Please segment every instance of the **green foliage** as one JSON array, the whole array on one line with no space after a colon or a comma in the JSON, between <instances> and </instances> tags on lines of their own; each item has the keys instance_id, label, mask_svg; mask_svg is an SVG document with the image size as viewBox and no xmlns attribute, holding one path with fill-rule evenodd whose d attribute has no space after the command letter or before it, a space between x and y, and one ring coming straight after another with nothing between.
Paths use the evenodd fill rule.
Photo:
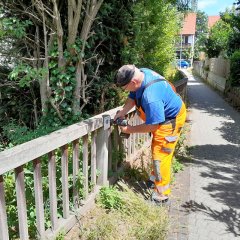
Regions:
<instances>
[{"instance_id":1,"label":"green foliage","mask_svg":"<svg viewBox=\"0 0 240 240\"><path fill-rule=\"evenodd\" d=\"M196 32L194 50L194 58L196 59L200 58L199 57L200 52L204 50L208 32L208 17L205 13L201 11L197 11L196 26Z\"/></svg>"},{"instance_id":2,"label":"green foliage","mask_svg":"<svg viewBox=\"0 0 240 240\"><path fill-rule=\"evenodd\" d=\"M109 209L121 209L123 204L123 201L119 194L119 193L115 187L102 187L100 191L98 201L100 205L104 208Z\"/></svg>"},{"instance_id":3,"label":"green foliage","mask_svg":"<svg viewBox=\"0 0 240 240\"><path fill-rule=\"evenodd\" d=\"M206 52L209 58L218 57L222 51L222 53L227 50L228 43L230 34L231 36L232 30L231 26L227 23L221 20L220 20L211 28L209 37L206 42Z\"/></svg>"},{"instance_id":4,"label":"green foliage","mask_svg":"<svg viewBox=\"0 0 240 240\"><path fill-rule=\"evenodd\" d=\"M7 138L11 143L13 145L17 145L31 140L42 136L50 133L60 128L58 127L54 127L43 125L39 125L37 129L33 130L29 129L27 126L18 124L15 122L13 121L9 123L2 127L3 131L3 136Z\"/></svg>"},{"instance_id":5,"label":"green foliage","mask_svg":"<svg viewBox=\"0 0 240 240\"><path fill-rule=\"evenodd\" d=\"M132 8L133 2L126 0L117 1L105 0L103 3L99 12L98 19L93 26L94 36L89 39L90 48L87 57L91 58L93 52L101 56L104 61L99 68L99 78L95 78L92 86L90 90L90 96L88 108L88 111L92 111L96 114L123 104L127 96L123 91L115 86L113 82L116 70L122 65L121 54L121 50L124 46L125 35L130 31L132 22ZM90 76L94 75L95 70L97 66L95 61L91 61L88 67L89 74ZM94 40L97 44L94 45Z\"/></svg>"},{"instance_id":6,"label":"green foliage","mask_svg":"<svg viewBox=\"0 0 240 240\"><path fill-rule=\"evenodd\" d=\"M1 28L0 34L0 38L6 37L9 36L9 35L14 37L20 39L26 35L26 28L34 24L29 20L21 20L17 18L13 17L9 17L7 18L1 18L0 21L0 30Z\"/></svg>"},{"instance_id":7,"label":"green foliage","mask_svg":"<svg viewBox=\"0 0 240 240\"><path fill-rule=\"evenodd\" d=\"M164 75L164 73L168 66L173 60L175 57L175 38L180 25L178 21L179 20L177 10L170 4L166 3L163 1L153 0L155 1L139 1L134 7L134 13L133 22L131 30L132 34L127 35L125 42L126 42L125 47L122 53L123 63L133 62L137 65L150 67Z\"/></svg>"},{"instance_id":8,"label":"green foliage","mask_svg":"<svg viewBox=\"0 0 240 240\"><path fill-rule=\"evenodd\" d=\"M165 72L165 75L164 75L167 80L173 83L184 78L183 74L175 67L173 66L169 66Z\"/></svg>"},{"instance_id":9,"label":"green foliage","mask_svg":"<svg viewBox=\"0 0 240 240\"><path fill-rule=\"evenodd\" d=\"M240 17L239 12L238 14L236 10L225 11L221 16L222 20L231 26L232 30L229 37L227 52L229 56L231 56L235 50L239 49L240 43ZM239 7L239 3L236 3L237 5Z\"/></svg>"},{"instance_id":10,"label":"green foliage","mask_svg":"<svg viewBox=\"0 0 240 240\"><path fill-rule=\"evenodd\" d=\"M172 168L174 173L177 173L183 170L184 166L183 165L178 159L174 157L172 161L173 161L172 164Z\"/></svg>"},{"instance_id":11,"label":"green foliage","mask_svg":"<svg viewBox=\"0 0 240 240\"><path fill-rule=\"evenodd\" d=\"M240 86L240 66L239 68L240 64L240 49L238 50L236 50L232 55L230 59L230 78L231 86Z\"/></svg>"},{"instance_id":12,"label":"green foliage","mask_svg":"<svg viewBox=\"0 0 240 240\"><path fill-rule=\"evenodd\" d=\"M201 11L197 11L196 26L196 38L197 38L202 34L206 35L208 32L208 17L206 13Z\"/></svg>"},{"instance_id":13,"label":"green foliage","mask_svg":"<svg viewBox=\"0 0 240 240\"><path fill-rule=\"evenodd\" d=\"M64 230L63 230L59 232L57 236L54 240L64 240L66 234Z\"/></svg>"},{"instance_id":14,"label":"green foliage","mask_svg":"<svg viewBox=\"0 0 240 240\"><path fill-rule=\"evenodd\" d=\"M179 11L184 12L192 11L196 11L197 7L197 1L195 0L176 0L175 3L176 4Z\"/></svg>"},{"instance_id":15,"label":"green foliage","mask_svg":"<svg viewBox=\"0 0 240 240\"><path fill-rule=\"evenodd\" d=\"M9 84L4 85L4 80L3 82L3 87L0 86L1 95L0 104L0 144L7 146L11 142L10 138L16 140L18 136L21 137L26 134L28 130L34 128L36 125L36 117L40 117L38 114L40 110L35 104L35 99L41 96L33 94L36 88L35 83L30 83L30 87L19 87L19 85L13 81ZM3 134L3 128L6 129ZM15 131L17 131L17 133L14 137ZM24 130L22 133L18 132ZM21 130L17 130L18 127ZM36 109L36 115L35 111Z\"/></svg>"},{"instance_id":16,"label":"green foliage","mask_svg":"<svg viewBox=\"0 0 240 240\"><path fill-rule=\"evenodd\" d=\"M40 82L43 78L45 74L46 76L47 69L41 68L38 69L29 65L22 63L20 63L14 68L13 69L9 75L9 78L12 80L19 80L19 83L18 83L20 87L25 87L25 86L29 87L31 82L34 81L39 80Z\"/></svg>"}]
</instances>

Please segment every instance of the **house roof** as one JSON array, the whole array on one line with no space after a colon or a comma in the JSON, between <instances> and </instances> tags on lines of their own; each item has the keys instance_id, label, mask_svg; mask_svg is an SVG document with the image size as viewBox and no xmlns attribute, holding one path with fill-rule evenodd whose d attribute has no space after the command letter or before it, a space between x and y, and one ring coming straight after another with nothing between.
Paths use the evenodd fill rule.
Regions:
<instances>
[{"instance_id":1,"label":"house roof","mask_svg":"<svg viewBox=\"0 0 240 240\"><path fill-rule=\"evenodd\" d=\"M180 34L187 35L194 35L196 31L196 13L188 13L184 19L184 23L182 28L180 32Z\"/></svg>"},{"instance_id":2,"label":"house roof","mask_svg":"<svg viewBox=\"0 0 240 240\"><path fill-rule=\"evenodd\" d=\"M219 20L220 20L220 16L209 16L208 19L208 28L211 29L209 28L213 27L214 24Z\"/></svg>"}]
</instances>

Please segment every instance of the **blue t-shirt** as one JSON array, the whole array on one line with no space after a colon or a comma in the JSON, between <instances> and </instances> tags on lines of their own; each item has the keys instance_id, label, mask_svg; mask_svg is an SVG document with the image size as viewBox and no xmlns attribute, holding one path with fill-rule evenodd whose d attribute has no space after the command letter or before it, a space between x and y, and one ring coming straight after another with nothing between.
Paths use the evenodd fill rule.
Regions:
<instances>
[{"instance_id":1,"label":"blue t-shirt","mask_svg":"<svg viewBox=\"0 0 240 240\"><path fill-rule=\"evenodd\" d=\"M145 76L140 88L135 92L130 92L129 98L133 99L137 98L141 98L141 105L145 113L146 117L146 124L157 124L162 123L167 120L175 118L179 112L182 105L182 101L179 95L175 93L170 84L165 81L156 82L149 86L144 90L144 86L148 83L156 79L163 78L161 75L149 69L145 68L140 69L144 74Z\"/></svg>"}]
</instances>

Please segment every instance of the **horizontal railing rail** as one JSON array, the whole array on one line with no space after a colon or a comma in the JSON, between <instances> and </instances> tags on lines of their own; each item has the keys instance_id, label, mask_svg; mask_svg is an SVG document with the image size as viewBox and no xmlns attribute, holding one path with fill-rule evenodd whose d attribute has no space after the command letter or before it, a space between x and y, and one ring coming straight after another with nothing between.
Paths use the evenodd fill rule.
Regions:
<instances>
[{"instance_id":1,"label":"horizontal railing rail","mask_svg":"<svg viewBox=\"0 0 240 240\"><path fill-rule=\"evenodd\" d=\"M20 239L28 239L33 235L39 239L48 239L55 236L59 232L63 230L67 231L71 229L82 215L91 207L101 186L108 185L108 180L111 172L116 172L124 159L127 160L133 158L144 143L148 143L151 140L149 134L132 133L128 139L122 139L119 135L118 126L110 126L109 121L121 107L119 107L93 117L50 134L25 143L4 151L0 153L0 240L6 240L14 237ZM136 125L141 123L134 109L128 113L129 124ZM186 80L182 80L182 82L176 85L176 90L183 93L186 88ZM9 221L9 214L12 218L12 208L17 209L17 219ZM35 230L29 229L30 219L34 222ZM11 181L10 185L11 191L5 187ZM32 181L28 184L29 176Z\"/></svg>"}]
</instances>

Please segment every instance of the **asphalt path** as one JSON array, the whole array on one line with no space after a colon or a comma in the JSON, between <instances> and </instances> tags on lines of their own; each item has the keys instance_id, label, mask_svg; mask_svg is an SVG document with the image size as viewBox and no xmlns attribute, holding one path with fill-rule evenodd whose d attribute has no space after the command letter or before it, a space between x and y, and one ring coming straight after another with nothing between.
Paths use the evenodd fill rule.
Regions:
<instances>
[{"instance_id":1,"label":"asphalt path","mask_svg":"<svg viewBox=\"0 0 240 240\"><path fill-rule=\"evenodd\" d=\"M188 87L188 105L190 125L191 126L189 140L190 153L192 160L190 167L189 200L182 205L188 214L188 240L229 240L240 239L240 113L227 103L222 96L210 87L199 78L193 76L186 71L189 78Z\"/></svg>"}]
</instances>

